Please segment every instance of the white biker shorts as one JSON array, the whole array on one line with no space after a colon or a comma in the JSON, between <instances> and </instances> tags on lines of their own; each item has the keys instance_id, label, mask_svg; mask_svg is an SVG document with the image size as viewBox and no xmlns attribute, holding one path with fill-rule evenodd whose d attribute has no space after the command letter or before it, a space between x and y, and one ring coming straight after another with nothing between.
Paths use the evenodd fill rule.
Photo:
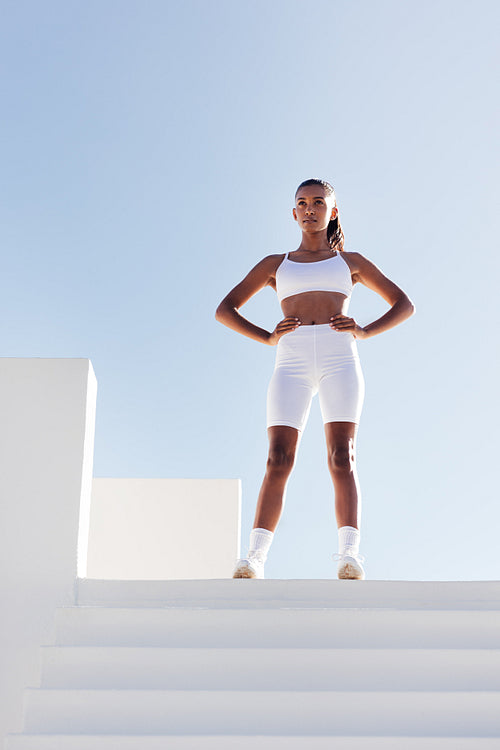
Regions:
<instances>
[{"instance_id":1,"label":"white biker shorts","mask_svg":"<svg viewBox=\"0 0 500 750\"><path fill-rule=\"evenodd\" d=\"M333 330L329 324L300 326L293 331L282 336L277 345L275 369L269 384L267 402L267 426L286 425L302 431L307 421L313 396L318 393L324 423L341 421L359 423L364 395L364 382L355 339L352 333Z\"/></svg>"}]
</instances>

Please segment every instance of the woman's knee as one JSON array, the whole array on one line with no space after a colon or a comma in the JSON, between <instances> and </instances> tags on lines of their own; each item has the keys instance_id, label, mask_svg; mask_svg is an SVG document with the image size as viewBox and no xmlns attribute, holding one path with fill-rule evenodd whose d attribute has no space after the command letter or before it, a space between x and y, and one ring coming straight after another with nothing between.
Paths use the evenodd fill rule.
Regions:
<instances>
[{"instance_id":1,"label":"woman's knee","mask_svg":"<svg viewBox=\"0 0 500 750\"><path fill-rule=\"evenodd\" d=\"M355 469L355 454L353 441L349 440L350 441L344 441L334 444L329 451L328 458L329 470L336 475L341 475L352 474Z\"/></svg>"},{"instance_id":2,"label":"woman's knee","mask_svg":"<svg viewBox=\"0 0 500 750\"><path fill-rule=\"evenodd\" d=\"M267 462L267 469L269 473L287 474L291 472L295 461L295 447L283 444L270 445Z\"/></svg>"}]
</instances>

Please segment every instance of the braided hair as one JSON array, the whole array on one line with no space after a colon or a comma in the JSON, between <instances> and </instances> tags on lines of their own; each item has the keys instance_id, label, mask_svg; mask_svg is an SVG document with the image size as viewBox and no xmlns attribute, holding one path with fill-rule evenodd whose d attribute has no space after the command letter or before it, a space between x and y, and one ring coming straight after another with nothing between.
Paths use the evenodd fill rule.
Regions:
<instances>
[{"instance_id":1,"label":"braided hair","mask_svg":"<svg viewBox=\"0 0 500 750\"><path fill-rule=\"evenodd\" d=\"M345 238L339 219L339 215L337 212L337 217L329 222L327 229L327 238L332 251L337 250L343 253ZM302 182L298 187L296 191L295 196L302 187L307 187L317 185L321 186L325 191L328 196L333 195L336 208L337 206L334 189L327 181L315 178L311 178Z\"/></svg>"}]
</instances>

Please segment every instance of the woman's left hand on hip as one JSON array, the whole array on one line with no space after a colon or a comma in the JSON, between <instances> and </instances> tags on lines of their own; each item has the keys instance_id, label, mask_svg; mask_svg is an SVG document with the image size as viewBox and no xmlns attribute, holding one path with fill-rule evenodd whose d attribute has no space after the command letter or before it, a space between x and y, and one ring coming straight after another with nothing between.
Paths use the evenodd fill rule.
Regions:
<instances>
[{"instance_id":1,"label":"woman's left hand on hip","mask_svg":"<svg viewBox=\"0 0 500 750\"><path fill-rule=\"evenodd\" d=\"M330 318L330 327L336 331L349 332L353 334L355 338L360 339L367 337L364 329L356 323L354 319L342 314L338 314Z\"/></svg>"}]
</instances>

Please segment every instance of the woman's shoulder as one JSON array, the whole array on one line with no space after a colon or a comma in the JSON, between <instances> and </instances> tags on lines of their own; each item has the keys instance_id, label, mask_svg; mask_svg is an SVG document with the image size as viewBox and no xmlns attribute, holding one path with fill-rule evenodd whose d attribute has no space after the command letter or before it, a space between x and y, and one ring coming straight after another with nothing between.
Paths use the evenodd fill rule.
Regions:
<instances>
[{"instance_id":1,"label":"woman's shoulder","mask_svg":"<svg viewBox=\"0 0 500 750\"><path fill-rule=\"evenodd\" d=\"M285 257L288 254L283 252L281 253L274 253L264 257L263 260L268 262L271 263L277 262L278 263L282 261Z\"/></svg>"},{"instance_id":2,"label":"woman's shoulder","mask_svg":"<svg viewBox=\"0 0 500 750\"><path fill-rule=\"evenodd\" d=\"M272 254L265 257L254 267L250 273L257 279L258 278L264 280L264 284L269 286L273 289L276 289L276 277L277 271L286 256L286 253L279 253L275 254Z\"/></svg>"},{"instance_id":3,"label":"woman's shoulder","mask_svg":"<svg viewBox=\"0 0 500 750\"><path fill-rule=\"evenodd\" d=\"M262 286L269 285L273 286L275 283L275 278L277 269L285 257L285 253L267 255L254 265L245 278L243 283L250 285L251 288L261 288Z\"/></svg>"},{"instance_id":4,"label":"woman's shoulder","mask_svg":"<svg viewBox=\"0 0 500 750\"><path fill-rule=\"evenodd\" d=\"M367 260L361 253L353 251L343 251L341 254L343 258L349 266L351 273L355 273L360 270L360 266Z\"/></svg>"},{"instance_id":5,"label":"woman's shoulder","mask_svg":"<svg viewBox=\"0 0 500 750\"><path fill-rule=\"evenodd\" d=\"M342 255L344 258L352 260L352 262L358 262L362 261L367 260L365 256L361 253L356 251L344 251L343 250Z\"/></svg>"},{"instance_id":6,"label":"woman's shoulder","mask_svg":"<svg viewBox=\"0 0 500 750\"><path fill-rule=\"evenodd\" d=\"M359 252L355 251L342 251L342 256L350 266L353 272L360 271L368 266L373 266L374 264L363 254Z\"/></svg>"},{"instance_id":7,"label":"woman's shoulder","mask_svg":"<svg viewBox=\"0 0 500 750\"><path fill-rule=\"evenodd\" d=\"M276 253L264 257L256 266L269 271L273 276L284 259L287 253Z\"/></svg>"},{"instance_id":8,"label":"woman's shoulder","mask_svg":"<svg viewBox=\"0 0 500 750\"><path fill-rule=\"evenodd\" d=\"M361 253L353 251L343 251L342 256L348 265L351 273L353 284L361 281L363 273L366 272L369 267L374 265Z\"/></svg>"}]
</instances>

